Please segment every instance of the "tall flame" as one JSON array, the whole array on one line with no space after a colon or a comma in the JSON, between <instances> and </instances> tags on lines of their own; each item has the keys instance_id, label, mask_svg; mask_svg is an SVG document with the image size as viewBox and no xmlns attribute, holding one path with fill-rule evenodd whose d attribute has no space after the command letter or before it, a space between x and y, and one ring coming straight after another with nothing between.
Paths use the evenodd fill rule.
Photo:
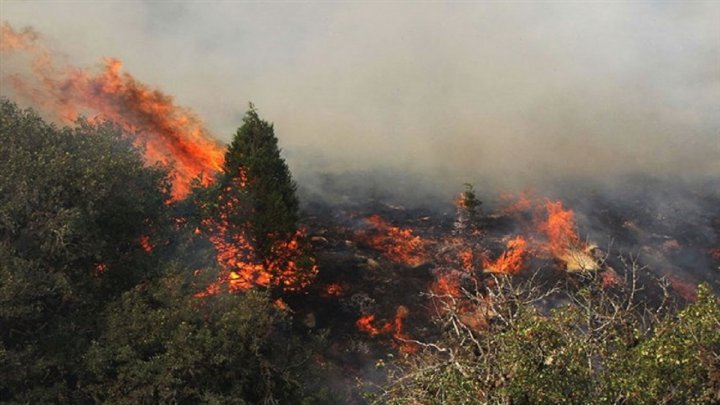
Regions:
<instances>
[{"instance_id":1,"label":"tall flame","mask_svg":"<svg viewBox=\"0 0 720 405\"><path fill-rule=\"evenodd\" d=\"M546 234L548 241L548 247L551 253L556 256L562 256L572 249L580 246L580 239L575 229L574 212L563 207L562 202L548 200L546 203L547 219L539 224L539 229Z\"/></svg>"},{"instance_id":2,"label":"tall flame","mask_svg":"<svg viewBox=\"0 0 720 405\"><path fill-rule=\"evenodd\" d=\"M191 180L205 174L203 182L207 184L211 175L220 170L224 159L224 147L211 136L198 116L189 109L176 105L172 97L141 82L128 73L121 72L122 62L114 58L105 58L101 69L98 73L90 69L68 66L57 68L51 53L38 41L39 35L29 28L16 32L9 24L3 23L0 44L1 52L24 51L33 57L32 79L16 75L9 78L18 94L29 99L63 122L74 122L81 113L94 113L99 118L112 120L128 132L136 134L136 144L145 148L145 158L148 164L160 163L173 165L173 199L180 199L186 196L190 190Z\"/></svg>"}]
</instances>

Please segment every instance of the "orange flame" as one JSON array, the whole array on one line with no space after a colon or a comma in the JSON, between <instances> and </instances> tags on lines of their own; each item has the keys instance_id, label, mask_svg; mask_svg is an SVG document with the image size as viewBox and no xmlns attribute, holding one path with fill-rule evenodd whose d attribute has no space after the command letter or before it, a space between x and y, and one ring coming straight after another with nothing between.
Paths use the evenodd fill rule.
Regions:
<instances>
[{"instance_id":1,"label":"orange flame","mask_svg":"<svg viewBox=\"0 0 720 405\"><path fill-rule=\"evenodd\" d=\"M385 257L394 262L413 267L416 267L428 261L427 242L417 235L413 235L412 230L398 227L390 225L378 215L373 215L366 219L380 232L371 236L367 239L368 243L374 248L382 253Z\"/></svg>"},{"instance_id":2,"label":"orange flame","mask_svg":"<svg viewBox=\"0 0 720 405\"><path fill-rule=\"evenodd\" d=\"M506 242L507 249L494 261L484 260L484 267L491 272L494 272L506 274L514 274L519 272L524 268L525 262L525 258L528 252L527 247L527 242L524 237L518 236Z\"/></svg>"},{"instance_id":3,"label":"orange flame","mask_svg":"<svg viewBox=\"0 0 720 405\"><path fill-rule=\"evenodd\" d=\"M404 320L409 314L408 308L400 304L396 311L395 317L392 322L384 321L381 327L372 326L376 316L371 314L363 316L356 321L356 325L359 331L369 334L371 336L377 336L381 334L390 334L398 343L400 350L407 353L415 352L418 346L412 342L408 342L409 338L403 331Z\"/></svg>"},{"instance_id":4,"label":"orange flame","mask_svg":"<svg viewBox=\"0 0 720 405\"><path fill-rule=\"evenodd\" d=\"M33 68L34 79L30 81L18 75L12 76L12 82L17 93L30 99L64 122L74 122L82 111L95 113L99 118L112 120L120 125L126 132L135 133L136 145L144 147L146 163L151 164L160 163L173 165L173 198L177 200L185 197L190 190L191 181L198 176L209 175L201 180L207 185L210 176L221 169L224 157L224 147L211 136L195 113L188 109L176 105L172 97L139 81L128 73L121 73L122 63L117 59L106 57L102 71L94 73L89 69L67 66L61 69L55 68L50 52L37 42L38 35L28 27L18 33L6 22L2 27L2 39L0 45L1 51L24 50L34 55Z\"/></svg>"},{"instance_id":5,"label":"orange flame","mask_svg":"<svg viewBox=\"0 0 720 405\"><path fill-rule=\"evenodd\" d=\"M502 205L499 210L501 214L508 215L512 215L524 212L527 212L531 210L533 206L533 197L534 191L531 190L521 192L516 195L509 193L502 193L499 195L499 199Z\"/></svg>"},{"instance_id":6,"label":"orange flame","mask_svg":"<svg viewBox=\"0 0 720 405\"><path fill-rule=\"evenodd\" d=\"M562 202L555 202L548 200L546 203L547 219L539 224L539 229L546 234L548 241L548 248L551 253L557 257L561 257L571 250L577 248L581 245L579 236L577 235L574 219L574 211L563 208Z\"/></svg>"},{"instance_id":7,"label":"orange flame","mask_svg":"<svg viewBox=\"0 0 720 405\"><path fill-rule=\"evenodd\" d=\"M277 240L271 249L273 259L259 260L254 248L250 241L245 224L232 224L230 218L235 208L239 203L235 197L220 199L220 213L217 219L206 219L202 221L202 228L195 232L206 233L217 252L216 259L225 273L216 283L221 284L226 284L231 291L242 291L255 287L279 287L284 291L298 291L303 289L311 283L319 270L313 258L307 257L308 264L301 267L296 260L303 255L299 240L305 238L304 230L299 230L287 240ZM237 181L239 187L243 187L246 180L243 175Z\"/></svg>"}]
</instances>

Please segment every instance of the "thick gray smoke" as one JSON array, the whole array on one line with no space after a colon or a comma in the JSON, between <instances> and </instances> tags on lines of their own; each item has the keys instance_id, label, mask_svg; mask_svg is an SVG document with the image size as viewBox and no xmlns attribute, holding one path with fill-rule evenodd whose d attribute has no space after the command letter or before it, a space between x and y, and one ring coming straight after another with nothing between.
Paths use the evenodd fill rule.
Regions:
<instances>
[{"instance_id":1,"label":"thick gray smoke","mask_svg":"<svg viewBox=\"0 0 720 405\"><path fill-rule=\"evenodd\" d=\"M572 177L612 182L631 173L690 178L720 177L720 2L541 3L357 4L280 4L105 2L1 2L2 17L15 26L31 25L78 65L94 64L103 56L119 57L133 75L177 95L178 103L194 108L220 140L228 141L239 124L249 99L254 101L264 117L276 123L276 131L295 176L306 189L321 187L326 175L361 172L381 183L386 176L404 176L444 192L457 191L465 181L506 188L545 184Z\"/></svg>"}]
</instances>

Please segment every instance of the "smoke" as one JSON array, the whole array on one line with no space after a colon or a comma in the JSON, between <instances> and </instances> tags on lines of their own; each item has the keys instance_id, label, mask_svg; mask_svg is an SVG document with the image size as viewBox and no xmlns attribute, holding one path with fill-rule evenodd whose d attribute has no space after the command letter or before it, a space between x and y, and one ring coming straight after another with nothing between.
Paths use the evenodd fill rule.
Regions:
<instances>
[{"instance_id":1,"label":"smoke","mask_svg":"<svg viewBox=\"0 0 720 405\"><path fill-rule=\"evenodd\" d=\"M173 92L179 104L191 106L222 141L229 141L251 99L264 117L273 123L293 173L304 188L319 192L324 178L360 172L382 184L384 178L408 176L409 181L445 193L457 191L465 180L502 189L549 184L568 179L610 183L633 174L689 179L712 178L720 175L720 28L720 6L715 2L652 3L432 4L283 4L185 3L169 5L144 3L62 4L3 2L3 16L15 26L31 25L46 35L54 49L61 49L79 64L89 65L103 56L116 56L139 78ZM13 92L4 80L2 93ZM8 63L2 61L4 77Z\"/></svg>"}]
</instances>

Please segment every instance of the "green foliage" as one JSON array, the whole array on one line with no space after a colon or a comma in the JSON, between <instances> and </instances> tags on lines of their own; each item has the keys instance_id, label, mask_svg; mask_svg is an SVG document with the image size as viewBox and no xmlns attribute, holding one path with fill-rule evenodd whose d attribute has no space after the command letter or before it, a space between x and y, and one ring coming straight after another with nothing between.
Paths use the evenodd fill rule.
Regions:
<instances>
[{"instance_id":1,"label":"green foliage","mask_svg":"<svg viewBox=\"0 0 720 405\"><path fill-rule=\"evenodd\" d=\"M23 111L6 99L0 102L0 322L0 335L6 359L0 366L0 398L9 396L11 389L24 392L22 398L32 402L57 401L70 396L76 376L74 366L94 332L94 316L108 301L155 271L157 259L141 248L141 236L159 237L166 224L165 215L169 186L165 169L144 166L140 153L132 145L132 140L111 124L94 125L81 120L76 128L60 128L47 124L32 111Z\"/></svg>"},{"instance_id":2,"label":"green foliage","mask_svg":"<svg viewBox=\"0 0 720 405\"><path fill-rule=\"evenodd\" d=\"M252 105L243 119L243 124L238 130L226 153L221 184L221 198L226 200L233 199L238 200L238 207L229 218L230 222L238 224L247 224L254 247L261 260L273 259L272 247L277 240L287 240L296 232L299 204L296 194L296 186L292 179L287 165L281 157L274 132L273 125L261 119Z\"/></svg>"},{"instance_id":3,"label":"green foliage","mask_svg":"<svg viewBox=\"0 0 720 405\"><path fill-rule=\"evenodd\" d=\"M613 356L609 370L604 374L607 381L607 391L616 393L617 397L638 403L720 403L720 300L711 293L707 285L701 285L698 289L698 300L682 310L675 316L667 319L657 325L652 336L631 349Z\"/></svg>"},{"instance_id":4,"label":"green foliage","mask_svg":"<svg viewBox=\"0 0 720 405\"><path fill-rule=\"evenodd\" d=\"M615 403L712 403L720 401L720 300L711 294L707 286L699 286L698 300L676 314L665 312L658 318L656 312L651 316L631 304L630 297L623 293L616 295L603 291L598 279L594 279L587 286L570 293L569 303L545 314L537 310L532 303L536 298L527 293L531 287L513 285L503 293L500 286L493 296L504 299L497 309L502 318L494 320L488 329L478 330L457 327L459 320L448 323L456 325L441 341L429 346L427 350L407 359L383 393L377 398L378 402L407 403L580 403L610 404ZM509 287L509 279L503 278L499 285Z\"/></svg>"},{"instance_id":5,"label":"green foliage","mask_svg":"<svg viewBox=\"0 0 720 405\"><path fill-rule=\"evenodd\" d=\"M124 403L275 403L297 402L308 395L304 387L311 374L311 354L315 346L292 336L289 321L285 313L268 304L267 297L261 293L233 294L222 293L199 299L189 294L186 270L169 268L166 276L153 286L138 286L109 307L102 337L94 343L86 358L91 383L85 389L95 402Z\"/></svg>"},{"instance_id":6,"label":"green foliage","mask_svg":"<svg viewBox=\"0 0 720 405\"><path fill-rule=\"evenodd\" d=\"M311 356L321 339L291 332L289 314L274 307L264 293L220 294L200 298L195 295L217 279L213 246L193 231L201 219L181 216L195 213L186 204L168 205L169 185L165 168L147 167L131 139L111 124L94 125L80 120L76 128L60 128L47 124L32 111L22 111L9 101L2 101L0 121L0 402L33 403L197 403L320 402L328 397L309 392L315 374ZM149 253L143 246L143 239L155 246Z\"/></svg>"}]
</instances>

